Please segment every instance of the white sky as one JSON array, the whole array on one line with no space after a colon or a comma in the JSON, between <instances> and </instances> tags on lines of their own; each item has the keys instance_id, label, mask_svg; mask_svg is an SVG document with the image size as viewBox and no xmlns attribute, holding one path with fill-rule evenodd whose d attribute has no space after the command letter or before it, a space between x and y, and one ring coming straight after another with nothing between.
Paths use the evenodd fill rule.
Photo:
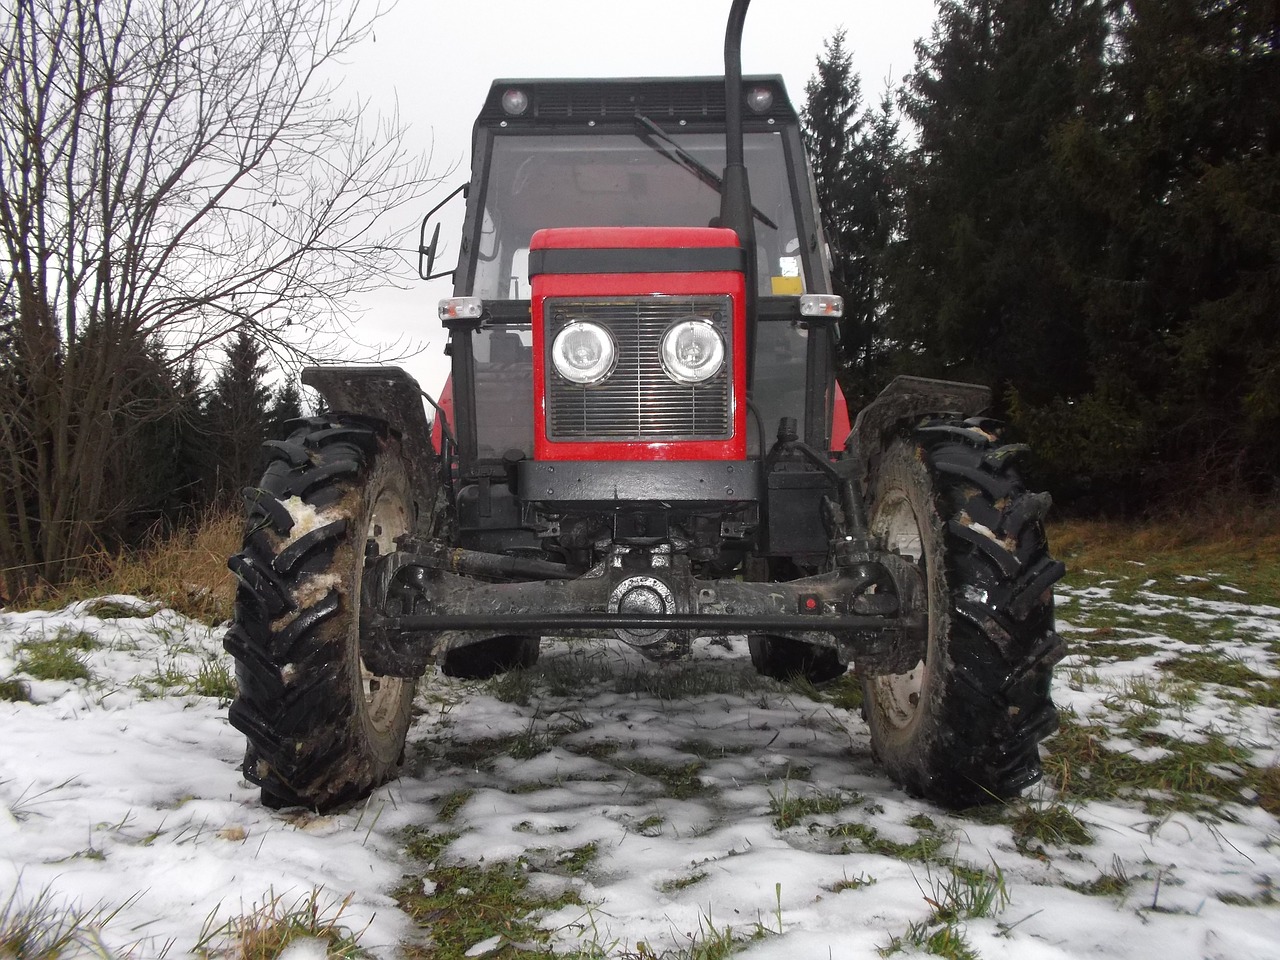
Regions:
<instances>
[{"instance_id":1,"label":"white sky","mask_svg":"<svg viewBox=\"0 0 1280 960\"><path fill-rule=\"evenodd\" d=\"M394 222L404 224L406 250L416 249L418 222L437 201L468 177L472 123L494 78L722 75L724 26L730 0L644 0L636 5L586 0L487 0L472 3L403 0L376 28L376 39L362 47L351 60L341 93L369 98L372 109L398 109L423 151L432 150L432 174L456 168L442 186ZM798 109L825 39L843 26L865 97L875 100L888 78L896 87L914 64L913 41L929 32L934 13L933 0L754 0L747 15L743 41L744 73L781 74ZM430 391L438 391L447 373L443 333L436 318L437 300L452 293L448 281L415 282L404 290L386 289L364 299L365 316L356 323L357 339L372 343L415 342L423 349L398 361ZM441 237L454 252L457 239L446 227Z\"/></svg>"}]
</instances>

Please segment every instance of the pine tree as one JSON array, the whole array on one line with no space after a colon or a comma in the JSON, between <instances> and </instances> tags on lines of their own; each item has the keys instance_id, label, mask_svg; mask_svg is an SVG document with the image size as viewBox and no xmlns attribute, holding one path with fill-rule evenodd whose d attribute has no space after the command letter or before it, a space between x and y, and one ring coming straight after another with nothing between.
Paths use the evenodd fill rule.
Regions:
<instances>
[{"instance_id":1,"label":"pine tree","mask_svg":"<svg viewBox=\"0 0 1280 960\"><path fill-rule=\"evenodd\" d=\"M847 297L851 288L850 269L856 244L855 229L850 216L850 161L862 121L860 114L862 103L859 75L853 71L851 54L845 48L845 32L840 30L824 43L824 54L817 59L815 74L806 85L806 104L802 111L803 130L821 210L823 230L831 252L833 284L836 292Z\"/></svg>"},{"instance_id":2,"label":"pine tree","mask_svg":"<svg viewBox=\"0 0 1280 960\"><path fill-rule=\"evenodd\" d=\"M288 423L303 416L301 391L293 380L287 380L275 393L269 417L268 436L275 438L283 438L288 434Z\"/></svg>"},{"instance_id":3,"label":"pine tree","mask_svg":"<svg viewBox=\"0 0 1280 960\"><path fill-rule=\"evenodd\" d=\"M111 498L122 506L103 526L100 535L108 543L130 545L140 542L150 532L176 521L195 492L190 485L191 476L183 461L175 455L175 435L183 407L178 373L170 362L163 344L154 340L140 345L126 361L120 409L128 424L117 428L118 442L113 445L102 468L105 488L115 492Z\"/></svg>"},{"instance_id":4,"label":"pine tree","mask_svg":"<svg viewBox=\"0 0 1280 960\"><path fill-rule=\"evenodd\" d=\"M843 379L846 396L856 408L869 401L888 380L896 347L890 333L892 306L889 296L888 274L891 251L898 234L902 214L903 194L898 182L904 154L892 91L886 86L876 110L867 109L848 164L848 211L854 238L851 261L847 269L849 288L841 350L847 374Z\"/></svg>"},{"instance_id":5,"label":"pine tree","mask_svg":"<svg viewBox=\"0 0 1280 960\"><path fill-rule=\"evenodd\" d=\"M1102 10L1096 0L942 0L931 38L917 44L917 66L906 82L903 110L918 130L918 144L905 168L904 242L899 248L891 270L895 316L894 333L920 371L989 383L1002 392L1012 387L1033 404L1080 391L1088 384L1078 267L1069 254L1093 228L1081 219L1056 167L1052 145L1062 129L1085 113L1097 91L1103 44Z\"/></svg>"},{"instance_id":6,"label":"pine tree","mask_svg":"<svg viewBox=\"0 0 1280 960\"><path fill-rule=\"evenodd\" d=\"M265 351L248 330L241 329L226 348L226 356L207 398L204 417L212 448L212 459L205 482L212 499L228 499L236 495L243 487L256 481L260 466L260 448L266 437L271 418L272 392L265 382L269 370L263 360Z\"/></svg>"},{"instance_id":7,"label":"pine tree","mask_svg":"<svg viewBox=\"0 0 1280 960\"><path fill-rule=\"evenodd\" d=\"M1105 275L1091 293L1099 380L1128 380L1150 425L1155 452L1154 478L1168 485L1235 483L1258 490L1274 489L1280 464L1274 439L1280 423L1280 193L1280 7L1269 0L1131 0L1119 9L1118 56L1112 70L1113 124L1102 137L1111 172L1094 198L1112 217Z\"/></svg>"},{"instance_id":8,"label":"pine tree","mask_svg":"<svg viewBox=\"0 0 1280 960\"><path fill-rule=\"evenodd\" d=\"M833 289L845 298L844 318L841 322L840 376L847 396L855 404L868 398L881 385L880 360L884 340L883 323L885 308L885 253L895 231L901 201L893 170L901 151L891 93L886 90L877 111L862 110L861 84L841 30L825 43L824 54L817 59L815 74L806 87L806 104L802 116L806 144L811 159L824 230L831 256Z\"/></svg>"}]
</instances>

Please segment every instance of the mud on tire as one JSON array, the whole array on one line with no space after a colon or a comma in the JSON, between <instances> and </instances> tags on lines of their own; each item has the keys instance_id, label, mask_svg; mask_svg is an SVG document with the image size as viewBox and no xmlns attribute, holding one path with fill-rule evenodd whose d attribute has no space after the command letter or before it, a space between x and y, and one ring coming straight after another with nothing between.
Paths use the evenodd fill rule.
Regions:
<instances>
[{"instance_id":1,"label":"mud on tire","mask_svg":"<svg viewBox=\"0 0 1280 960\"><path fill-rule=\"evenodd\" d=\"M929 634L926 658L906 675L864 677L864 705L874 751L892 777L910 792L948 806L959 807L1015 796L1042 776L1037 743L1057 729L1058 717L1050 695L1050 670L1066 649L1054 629L1052 587L1065 569L1048 555L1042 520L1050 502L1048 495L1027 492L1011 463L1024 448L1001 444L995 422L976 419L962 422L930 421L894 441L878 462L869 492L871 532L884 537L887 547L915 560L921 567L927 595Z\"/></svg>"},{"instance_id":2,"label":"mud on tire","mask_svg":"<svg viewBox=\"0 0 1280 960\"><path fill-rule=\"evenodd\" d=\"M414 528L414 504L398 444L379 421L348 417L309 419L286 440L267 443L269 463L258 487L245 490L249 508L243 549L229 563L238 578L234 622L225 639L226 648L235 658L239 693L229 712L230 723L248 737L244 776L262 787L262 801L269 806L302 805L323 810L354 800L395 776L402 762L415 681L369 675L360 656L359 621L360 584L366 556L392 549L394 538Z\"/></svg>"}]
</instances>

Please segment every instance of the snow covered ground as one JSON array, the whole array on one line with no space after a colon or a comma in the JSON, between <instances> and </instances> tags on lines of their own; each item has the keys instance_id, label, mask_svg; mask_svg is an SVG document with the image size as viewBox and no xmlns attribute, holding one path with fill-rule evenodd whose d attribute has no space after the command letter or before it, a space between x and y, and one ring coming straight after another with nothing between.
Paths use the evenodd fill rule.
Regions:
<instances>
[{"instance_id":1,"label":"snow covered ground","mask_svg":"<svg viewBox=\"0 0 1280 960\"><path fill-rule=\"evenodd\" d=\"M867 958L890 952L985 958L1280 958L1280 833L1276 738L1280 708L1280 609L1256 603L1221 579L1147 581L1137 565L1131 577L1080 574L1059 592L1060 625L1073 650L1059 670L1056 697L1064 712L1064 731L1046 745L1048 777L1023 802L955 815L910 798L881 777L848 684L822 697L755 677L742 645L699 644L695 662L659 668L614 645L545 644L538 668L482 685L431 678L422 684L406 774L355 809L329 816L264 810L238 771L243 739L227 725L221 632L126 597L81 603L56 612L0 613L0 692L0 721L0 932L18 916L75 911L101 922L101 941L112 953L142 958L231 952L234 921L270 903L286 909L309 898L373 956L542 956L546 950L582 957ZM313 940L288 948L293 958L324 954Z\"/></svg>"}]
</instances>

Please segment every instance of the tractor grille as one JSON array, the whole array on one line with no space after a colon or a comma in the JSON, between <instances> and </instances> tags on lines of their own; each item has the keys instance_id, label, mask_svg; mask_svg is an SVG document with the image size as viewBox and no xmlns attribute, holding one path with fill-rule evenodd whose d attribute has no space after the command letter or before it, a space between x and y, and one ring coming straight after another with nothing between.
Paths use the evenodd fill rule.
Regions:
<instances>
[{"instance_id":1,"label":"tractor grille","mask_svg":"<svg viewBox=\"0 0 1280 960\"><path fill-rule=\"evenodd\" d=\"M731 297L695 297L653 296L621 299L547 299L544 304L547 351L547 438L561 441L680 440L728 439L732 434L731 376L734 360L731 333ZM726 357L720 373L697 387L673 382L663 371L658 351L663 333L675 322L693 316L711 319L726 343ZM601 384L586 387L566 382L554 372L548 351L558 331L574 320L586 320L609 328L616 342L619 357L613 374Z\"/></svg>"}]
</instances>

